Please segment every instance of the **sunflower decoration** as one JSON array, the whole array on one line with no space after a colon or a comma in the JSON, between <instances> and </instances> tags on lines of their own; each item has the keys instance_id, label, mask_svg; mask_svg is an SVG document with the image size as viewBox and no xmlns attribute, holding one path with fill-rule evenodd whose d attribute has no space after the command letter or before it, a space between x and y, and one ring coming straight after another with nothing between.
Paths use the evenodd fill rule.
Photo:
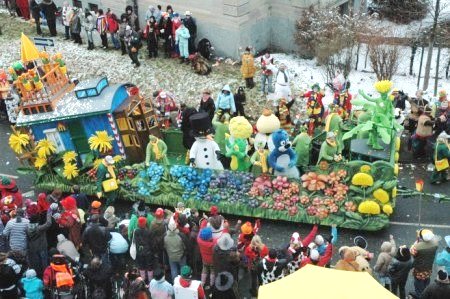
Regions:
<instances>
[{"instance_id":1,"label":"sunflower decoration","mask_svg":"<svg viewBox=\"0 0 450 299\"><path fill-rule=\"evenodd\" d=\"M100 152L101 153L105 153L112 149L112 145L113 137L109 136L107 132L105 131L96 131L96 133L90 137L88 141L90 146L91 150L96 150Z\"/></svg>"},{"instance_id":2,"label":"sunflower decoration","mask_svg":"<svg viewBox=\"0 0 450 299\"><path fill-rule=\"evenodd\" d=\"M102 163L103 159L96 159L95 161L94 159L93 165L93 169L97 169L101 163Z\"/></svg>"},{"instance_id":3,"label":"sunflower decoration","mask_svg":"<svg viewBox=\"0 0 450 299\"><path fill-rule=\"evenodd\" d=\"M25 147L29 145L30 139L29 135L18 132L12 133L9 139L9 145L14 152L18 154L22 154Z\"/></svg>"},{"instance_id":4,"label":"sunflower decoration","mask_svg":"<svg viewBox=\"0 0 450 299\"><path fill-rule=\"evenodd\" d=\"M64 177L70 180L78 176L79 172L77 165L72 163L68 163L64 165L63 174Z\"/></svg>"},{"instance_id":5,"label":"sunflower decoration","mask_svg":"<svg viewBox=\"0 0 450 299\"><path fill-rule=\"evenodd\" d=\"M64 163L67 164L72 163L70 162L76 161L77 153L76 153L73 151L69 151L65 153L62 158Z\"/></svg>"},{"instance_id":6,"label":"sunflower decoration","mask_svg":"<svg viewBox=\"0 0 450 299\"><path fill-rule=\"evenodd\" d=\"M123 157L120 155L115 155L113 158L113 159L115 162L116 163L120 162L121 160L122 162Z\"/></svg>"},{"instance_id":7,"label":"sunflower decoration","mask_svg":"<svg viewBox=\"0 0 450 299\"><path fill-rule=\"evenodd\" d=\"M393 83L392 81L388 80L383 80L381 81L377 81L374 85L375 89L381 94L386 94L392 89Z\"/></svg>"},{"instance_id":8,"label":"sunflower decoration","mask_svg":"<svg viewBox=\"0 0 450 299\"><path fill-rule=\"evenodd\" d=\"M45 158L56 152L56 147L54 143L46 139L43 139L39 141L36 147L38 157Z\"/></svg>"},{"instance_id":9,"label":"sunflower decoration","mask_svg":"<svg viewBox=\"0 0 450 299\"><path fill-rule=\"evenodd\" d=\"M37 157L34 163L35 168L39 170L43 169L41 168L44 167L47 163L47 159L44 157Z\"/></svg>"}]
</instances>

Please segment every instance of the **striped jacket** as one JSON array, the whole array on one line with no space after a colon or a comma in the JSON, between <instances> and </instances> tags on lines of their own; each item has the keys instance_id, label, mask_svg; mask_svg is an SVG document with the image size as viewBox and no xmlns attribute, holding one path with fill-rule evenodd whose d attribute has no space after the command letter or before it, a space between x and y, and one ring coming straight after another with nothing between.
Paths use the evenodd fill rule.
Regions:
<instances>
[{"instance_id":1,"label":"striped jacket","mask_svg":"<svg viewBox=\"0 0 450 299\"><path fill-rule=\"evenodd\" d=\"M27 232L29 220L25 218L21 218L21 222L17 223L17 218L9 220L3 232L3 235L9 238L9 243L11 250L20 250L27 251Z\"/></svg>"},{"instance_id":2,"label":"striped jacket","mask_svg":"<svg viewBox=\"0 0 450 299\"><path fill-rule=\"evenodd\" d=\"M105 34L107 33L108 25L105 15L100 15L102 16L98 16L97 21L97 31L101 34Z\"/></svg>"}]
</instances>

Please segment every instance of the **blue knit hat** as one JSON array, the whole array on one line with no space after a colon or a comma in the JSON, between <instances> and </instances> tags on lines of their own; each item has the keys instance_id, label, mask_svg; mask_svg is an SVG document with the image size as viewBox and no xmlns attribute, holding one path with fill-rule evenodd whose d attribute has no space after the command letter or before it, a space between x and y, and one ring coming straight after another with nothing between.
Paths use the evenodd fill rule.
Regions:
<instances>
[{"instance_id":1,"label":"blue knit hat","mask_svg":"<svg viewBox=\"0 0 450 299\"><path fill-rule=\"evenodd\" d=\"M200 236L199 234L201 240L206 241L212 239L212 231L211 227L207 227L203 228L200 232Z\"/></svg>"}]
</instances>

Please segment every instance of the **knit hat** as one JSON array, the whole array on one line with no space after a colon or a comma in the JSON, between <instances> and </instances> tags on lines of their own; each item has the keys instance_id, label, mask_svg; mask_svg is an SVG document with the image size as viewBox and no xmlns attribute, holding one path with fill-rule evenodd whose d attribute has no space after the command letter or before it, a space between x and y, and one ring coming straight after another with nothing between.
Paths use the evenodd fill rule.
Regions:
<instances>
[{"instance_id":1,"label":"knit hat","mask_svg":"<svg viewBox=\"0 0 450 299\"><path fill-rule=\"evenodd\" d=\"M248 235L252 233L253 232L253 228L251 223L248 221L244 223L241 227L241 231L244 235Z\"/></svg>"},{"instance_id":2,"label":"knit hat","mask_svg":"<svg viewBox=\"0 0 450 299\"><path fill-rule=\"evenodd\" d=\"M269 253L268 255L270 259L274 259L277 258L278 255L276 249L271 249L270 248Z\"/></svg>"},{"instance_id":3,"label":"knit hat","mask_svg":"<svg viewBox=\"0 0 450 299\"><path fill-rule=\"evenodd\" d=\"M139 217L138 220L138 226L141 228L145 228L147 223L147 219L144 217Z\"/></svg>"},{"instance_id":4,"label":"knit hat","mask_svg":"<svg viewBox=\"0 0 450 299\"><path fill-rule=\"evenodd\" d=\"M300 236L298 232L294 232L291 237L290 242L292 244L301 244Z\"/></svg>"},{"instance_id":5,"label":"knit hat","mask_svg":"<svg viewBox=\"0 0 450 299\"><path fill-rule=\"evenodd\" d=\"M61 204L65 210L73 210L77 208L76 204L76 200L73 197L69 196L65 198L61 201Z\"/></svg>"},{"instance_id":6,"label":"knit hat","mask_svg":"<svg viewBox=\"0 0 450 299\"><path fill-rule=\"evenodd\" d=\"M27 207L27 215L30 217L38 214L38 208L37 204L34 203Z\"/></svg>"},{"instance_id":7,"label":"knit hat","mask_svg":"<svg viewBox=\"0 0 450 299\"><path fill-rule=\"evenodd\" d=\"M225 271L223 272L219 272L216 277L214 287L218 290L222 292L229 290L233 286L234 280L233 275L229 272Z\"/></svg>"},{"instance_id":8,"label":"knit hat","mask_svg":"<svg viewBox=\"0 0 450 299\"><path fill-rule=\"evenodd\" d=\"M46 211L48 210L50 206L48 202L46 200L46 194L44 193L39 193L37 201L38 212Z\"/></svg>"},{"instance_id":9,"label":"knit hat","mask_svg":"<svg viewBox=\"0 0 450 299\"><path fill-rule=\"evenodd\" d=\"M58 234L57 237L58 242L61 242L67 239L66 238L63 234Z\"/></svg>"},{"instance_id":10,"label":"knit hat","mask_svg":"<svg viewBox=\"0 0 450 299\"><path fill-rule=\"evenodd\" d=\"M400 246L397 250L396 257L399 261L406 261L410 260L411 256L411 254L409 249L407 246L403 245L404 246Z\"/></svg>"},{"instance_id":11,"label":"knit hat","mask_svg":"<svg viewBox=\"0 0 450 299\"><path fill-rule=\"evenodd\" d=\"M16 184L15 180L9 178L5 176L1 176L0 179L0 188L5 189L11 189L16 186Z\"/></svg>"},{"instance_id":12,"label":"knit hat","mask_svg":"<svg viewBox=\"0 0 450 299\"><path fill-rule=\"evenodd\" d=\"M439 270L437 274L437 280L442 282L446 282L448 278L448 273L444 270Z\"/></svg>"},{"instance_id":13,"label":"knit hat","mask_svg":"<svg viewBox=\"0 0 450 299\"><path fill-rule=\"evenodd\" d=\"M211 227L206 227L201 230L200 231L199 236L201 240L206 241L211 240L212 238L212 231Z\"/></svg>"},{"instance_id":14,"label":"knit hat","mask_svg":"<svg viewBox=\"0 0 450 299\"><path fill-rule=\"evenodd\" d=\"M217 206L213 206L210 208L210 212L211 216L215 216L219 214L219 210Z\"/></svg>"},{"instance_id":15,"label":"knit hat","mask_svg":"<svg viewBox=\"0 0 450 299\"><path fill-rule=\"evenodd\" d=\"M310 259L314 261L318 261L320 257L320 256L319 252L315 249L312 249L310 252Z\"/></svg>"},{"instance_id":16,"label":"knit hat","mask_svg":"<svg viewBox=\"0 0 450 299\"><path fill-rule=\"evenodd\" d=\"M448 235L444 237L445 241L447 245L447 247L449 247L450 249L450 235Z\"/></svg>"},{"instance_id":17,"label":"knit hat","mask_svg":"<svg viewBox=\"0 0 450 299\"><path fill-rule=\"evenodd\" d=\"M155 212L155 217L158 219L162 219L164 216L164 210L162 208L158 208Z\"/></svg>"},{"instance_id":18,"label":"knit hat","mask_svg":"<svg viewBox=\"0 0 450 299\"><path fill-rule=\"evenodd\" d=\"M173 217L171 217L168 224L168 229L171 231L175 231L177 229L177 225Z\"/></svg>"},{"instance_id":19,"label":"knit hat","mask_svg":"<svg viewBox=\"0 0 450 299\"><path fill-rule=\"evenodd\" d=\"M419 236L423 241L428 242L429 242L434 239L434 234L431 230L427 229L421 229L418 233Z\"/></svg>"},{"instance_id":20,"label":"knit hat","mask_svg":"<svg viewBox=\"0 0 450 299\"><path fill-rule=\"evenodd\" d=\"M26 278L30 278L29 279L33 278L37 276L36 271L34 269L31 269L27 270L25 274Z\"/></svg>"},{"instance_id":21,"label":"knit hat","mask_svg":"<svg viewBox=\"0 0 450 299\"><path fill-rule=\"evenodd\" d=\"M91 203L91 207L95 209L99 209L101 206L101 202L99 201L94 201Z\"/></svg>"},{"instance_id":22,"label":"knit hat","mask_svg":"<svg viewBox=\"0 0 450 299\"><path fill-rule=\"evenodd\" d=\"M439 97L445 97L447 94L448 93L444 90L440 90L439 93Z\"/></svg>"},{"instance_id":23,"label":"knit hat","mask_svg":"<svg viewBox=\"0 0 450 299\"><path fill-rule=\"evenodd\" d=\"M229 233L223 233L217 242L217 246L222 250L226 251L232 249L234 245L234 241L231 237Z\"/></svg>"},{"instance_id":24,"label":"knit hat","mask_svg":"<svg viewBox=\"0 0 450 299\"><path fill-rule=\"evenodd\" d=\"M315 243L319 246L323 245L324 243L324 239L321 235L317 235L315 238L314 244Z\"/></svg>"},{"instance_id":25,"label":"knit hat","mask_svg":"<svg viewBox=\"0 0 450 299\"><path fill-rule=\"evenodd\" d=\"M190 279L192 276L192 269L188 266L186 265L182 267L180 273L182 278L186 279Z\"/></svg>"}]
</instances>

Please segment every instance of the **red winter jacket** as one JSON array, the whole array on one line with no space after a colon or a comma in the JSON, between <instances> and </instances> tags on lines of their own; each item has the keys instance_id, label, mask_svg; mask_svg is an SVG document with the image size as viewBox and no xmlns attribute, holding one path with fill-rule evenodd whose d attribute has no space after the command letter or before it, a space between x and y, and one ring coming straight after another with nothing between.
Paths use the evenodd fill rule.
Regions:
<instances>
[{"instance_id":1,"label":"red winter jacket","mask_svg":"<svg viewBox=\"0 0 450 299\"><path fill-rule=\"evenodd\" d=\"M251 246L249 246L246 248L244 253L248 260L248 266L249 268L253 268L259 261L259 259L261 259L268 255L269 254L269 250L267 246L264 245L261 251L259 252L254 251Z\"/></svg>"},{"instance_id":2,"label":"red winter jacket","mask_svg":"<svg viewBox=\"0 0 450 299\"><path fill-rule=\"evenodd\" d=\"M212 265L213 263L213 255L214 247L216 244L217 240L213 239L206 241L202 240L198 235L197 240L197 242L199 247L202 259L203 264Z\"/></svg>"},{"instance_id":3,"label":"red winter jacket","mask_svg":"<svg viewBox=\"0 0 450 299\"><path fill-rule=\"evenodd\" d=\"M112 14L108 14L106 18L107 20L108 27L108 31L111 33L116 33L118 31L119 27L118 20L117 22L117 17L113 16Z\"/></svg>"},{"instance_id":4,"label":"red winter jacket","mask_svg":"<svg viewBox=\"0 0 450 299\"><path fill-rule=\"evenodd\" d=\"M332 256L332 246L330 242L327 247L324 255L320 257L318 262L314 262L308 257L302 260L300 267L301 268L308 264L317 265L315 266L324 267L329 262Z\"/></svg>"}]
</instances>

